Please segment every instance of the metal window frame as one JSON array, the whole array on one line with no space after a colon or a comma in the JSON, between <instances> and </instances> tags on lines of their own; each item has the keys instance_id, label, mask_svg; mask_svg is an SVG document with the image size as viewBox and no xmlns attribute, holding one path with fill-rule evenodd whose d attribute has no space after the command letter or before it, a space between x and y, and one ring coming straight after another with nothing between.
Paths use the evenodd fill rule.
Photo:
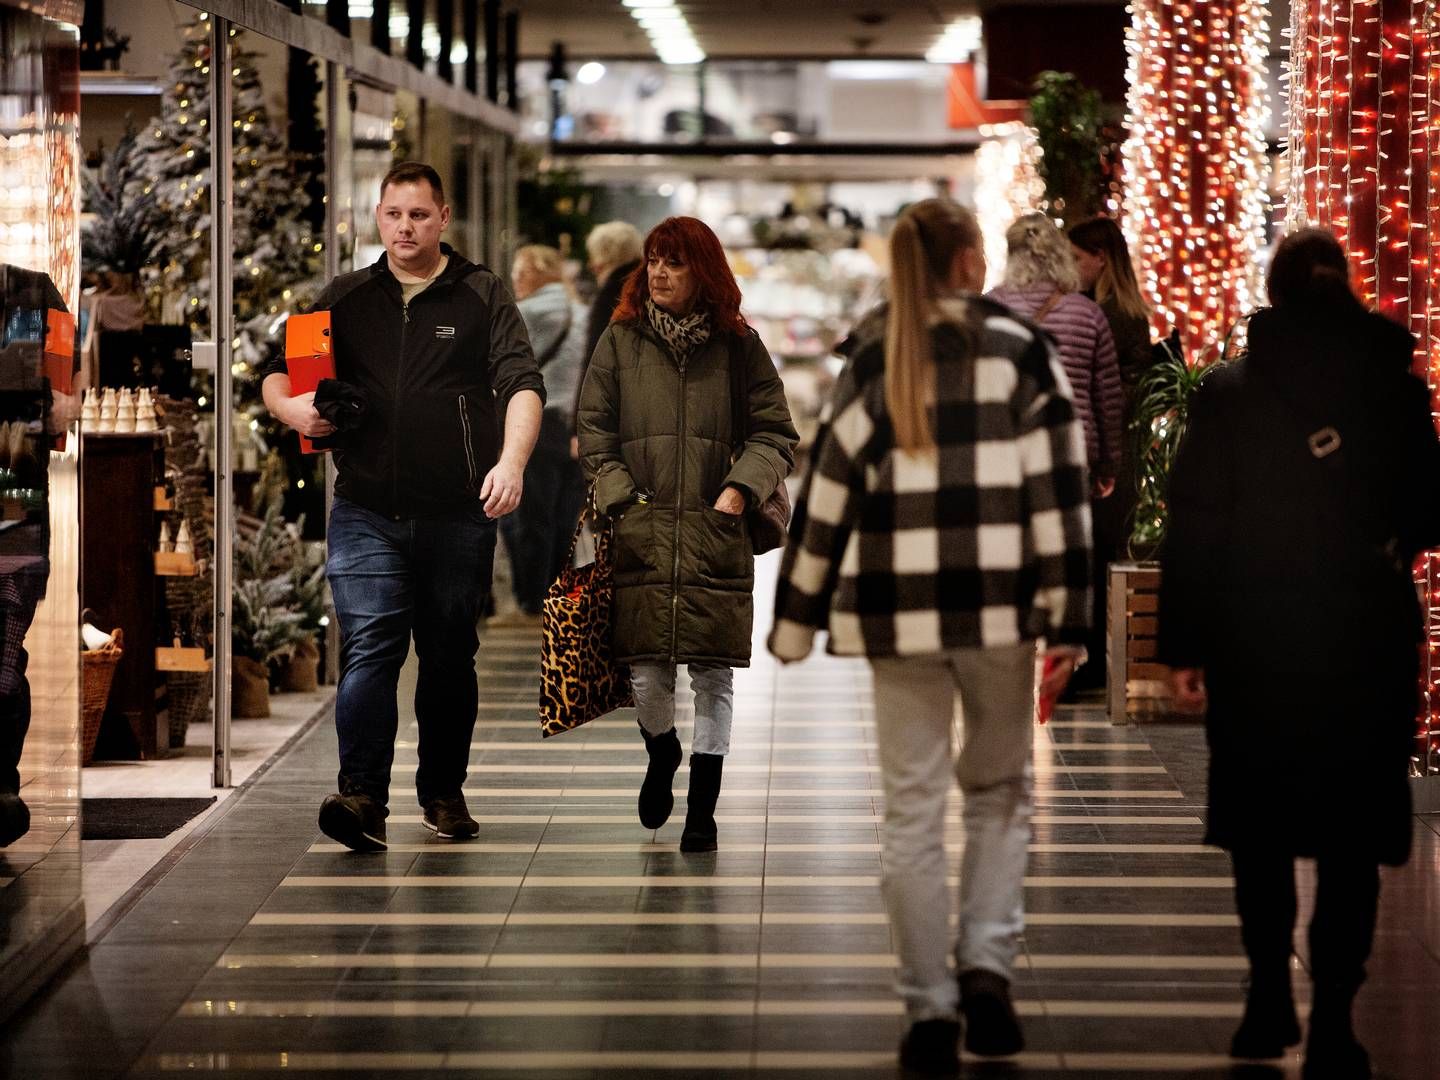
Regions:
<instances>
[{"instance_id":1,"label":"metal window frame","mask_svg":"<svg viewBox=\"0 0 1440 1080\"><path fill-rule=\"evenodd\" d=\"M300 48L325 63L327 115L326 142L327 193L333 193L340 162L335 120L342 78L412 92L422 101L445 109L473 125L470 143L472 185L482 169L491 169L491 206L476 205L471 237L482 237L494 254L505 253L512 242L517 210L513 186L519 118L508 110L420 70L369 45L358 44L317 19L294 13L276 0L182 0L211 17L211 100L215 116L228 116L233 110L231 28L246 29L289 47ZM231 787L231 709L233 570L233 269L232 265L233 145L229 123L210 124L214 216L211 233L212 328L216 351L214 694L212 781L216 788ZM338 204L328 201L325 229L326 275L332 278L339 273ZM327 641L332 657L338 645L338 628L332 623ZM333 463L327 465L327 509L333 489Z\"/></svg>"}]
</instances>

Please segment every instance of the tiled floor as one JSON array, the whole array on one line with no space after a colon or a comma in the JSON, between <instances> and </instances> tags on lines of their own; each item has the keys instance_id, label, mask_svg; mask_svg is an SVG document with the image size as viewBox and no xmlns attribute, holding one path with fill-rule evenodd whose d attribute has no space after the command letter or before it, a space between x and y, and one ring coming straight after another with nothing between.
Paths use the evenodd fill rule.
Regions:
<instances>
[{"instance_id":1,"label":"tiled floor","mask_svg":"<svg viewBox=\"0 0 1440 1080\"><path fill-rule=\"evenodd\" d=\"M823 658L782 670L761 659L738 679L735 743L720 808L721 852L687 857L675 850L684 808L682 771L675 819L651 835L632 816L644 755L632 720L622 715L540 744L534 719L534 638L495 632L482 645L483 701L468 796L483 831L475 844L438 843L421 826L408 789L415 758L413 724L401 732L388 853L362 856L338 850L313 829L315 806L334 780L334 732L323 724L228 808L209 832L10 1034L8 1066L15 1077L170 1077L182 1072L239 1077L499 1077L892 1076L901 1020L880 893L879 788L865 665ZM1239 1013L1243 971L1225 856L1200 845L1204 746L1197 728L1113 728L1094 712L1069 710L1035 735L1041 794L1025 894L1030 917L1016 983L1030 1047L1013 1065L967 1062L967 1076L1295 1077L1296 1060L1234 1073L1224 1050ZM1408 870L1387 874L1382 930L1360 1021L1382 1076L1420 1079L1440 1075L1440 1050L1430 1021L1440 989L1440 834L1417 821L1417 858Z\"/></svg>"}]
</instances>

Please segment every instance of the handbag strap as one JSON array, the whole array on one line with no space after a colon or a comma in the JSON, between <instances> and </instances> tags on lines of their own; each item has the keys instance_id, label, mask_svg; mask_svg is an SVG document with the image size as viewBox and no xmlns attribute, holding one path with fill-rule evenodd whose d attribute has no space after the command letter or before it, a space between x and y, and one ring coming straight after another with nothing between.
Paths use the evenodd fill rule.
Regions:
<instances>
[{"instance_id":1,"label":"handbag strap","mask_svg":"<svg viewBox=\"0 0 1440 1080\"><path fill-rule=\"evenodd\" d=\"M1065 294L1057 288L1031 317L1031 321L1037 324L1041 324L1046 316L1063 300Z\"/></svg>"},{"instance_id":2,"label":"handbag strap","mask_svg":"<svg viewBox=\"0 0 1440 1080\"><path fill-rule=\"evenodd\" d=\"M613 536L613 526L610 518L599 510L596 504L595 488L592 483L589 488L572 536L565 562L566 565L573 565L575 553L581 535L586 525L590 527L594 548L596 565L607 566L610 560L610 547Z\"/></svg>"},{"instance_id":3,"label":"handbag strap","mask_svg":"<svg viewBox=\"0 0 1440 1080\"><path fill-rule=\"evenodd\" d=\"M733 455L737 457L749 436L749 411L748 407L749 389L748 371L743 348L744 342L741 335L732 333L729 338L728 358L731 404Z\"/></svg>"}]
</instances>

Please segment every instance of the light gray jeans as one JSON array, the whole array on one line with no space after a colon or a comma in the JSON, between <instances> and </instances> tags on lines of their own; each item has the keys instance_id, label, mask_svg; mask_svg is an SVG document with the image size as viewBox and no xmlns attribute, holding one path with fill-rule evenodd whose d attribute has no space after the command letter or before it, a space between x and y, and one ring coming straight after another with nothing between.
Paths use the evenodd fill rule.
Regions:
<instances>
[{"instance_id":1,"label":"light gray jeans","mask_svg":"<svg viewBox=\"0 0 1440 1080\"><path fill-rule=\"evenodd\" d=\"M733 673L730 666L691 664L687 666L694 695L695 727L691 743L691 753L726 755L729 749L733 711ZM631 679L640 726L652 736L663 735L674 727L676 703L676 666L658 663L633 663L631 667Z\"/></svg>"},{"instance_id":2,"label":"light gray jeans","mask_svg":"<svg viewBox=\"0 0 1440 1080\"><path fill-rule=\"evenodd\" d=\"M898 988L911 1021L957 1016L958 989L941 944L950 940L944 813L952 775L951 733L958 690L963 712L962 750L953 768L963 794L964 850L961 863L959 932L954 948L956 970L985 969L1009 978L1023 928L1023 892L1033 801L1032 735L1036 644L1031 641L1017 646L958 650L941 654L873 661L876 726L885 795L883 892L899 956Z\"/></svg>"}]
</instances>

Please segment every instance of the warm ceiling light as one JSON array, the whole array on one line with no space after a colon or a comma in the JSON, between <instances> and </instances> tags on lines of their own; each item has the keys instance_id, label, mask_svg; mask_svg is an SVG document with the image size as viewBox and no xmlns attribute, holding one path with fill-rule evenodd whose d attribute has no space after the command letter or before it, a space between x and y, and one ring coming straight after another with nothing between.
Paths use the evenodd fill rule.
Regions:
<instances>
[{"instance_id":1,"label":"warm ceiling light","mask_svg":"<svg viewBox=\"0 0 1440 1080\"><path fill-rule=\"evenodd\" d=\"M966 62L981 48L983 23L979 16L963 16L949 24L940 38L926 53L926 60L932 63L954 64Z\"/></svg>"},{"instance_id":2,"label":"warm ceiling light","mask_svg":"<svg viewBox=\"0 0 1440 1080\"><path fill-rule=\"evenodd\" d=\"M601 80L606 72L605 66L598 62L591 61L582 65L576 72L576 81L585 85L591 85Z\"/></svg>"}]
</instances>

